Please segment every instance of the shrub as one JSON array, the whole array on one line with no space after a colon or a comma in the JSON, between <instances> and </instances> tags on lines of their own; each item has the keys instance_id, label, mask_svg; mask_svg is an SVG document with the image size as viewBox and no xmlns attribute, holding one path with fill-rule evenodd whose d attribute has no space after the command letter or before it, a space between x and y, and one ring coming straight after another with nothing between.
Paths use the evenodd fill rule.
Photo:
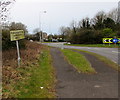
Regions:
<instances>
[{"instance_id":1,"label":"shrub","mask_svg":"<svg viewBox=\"0 0 120 100\"><path fill-rule=\"evenodd\" d=\"M15 48L16 50L16 42L14 41L10 41L10 31L7 29L3 29L2 32L2 50L9 50L7 49ZM21 49L24 48L25 48L25 40L20 40L19 43L19 45Z\"/></svg>"},{"instance_id":2,"label":"shrub","mask_svg":"<svg viewBox=\"0 0 120 100\"><path fill-rule=\"evenodd\" d=\"M77 32L77 33L72 35L71 38L71 43L76 44L80 43L87 44L92 43L90 44L96 43L96 35L94 30L87 29L83 29Z\"/></svg>"},{"instance_id":3,"label":"shrub","mask_svg":"<svg viewBox=\"0 0 120 100\"><path fill-rule=\"evenodd\" d=\"M102 33L103 37L109 37L113 34L113 30L110 28L106 28L102 30Z\"/></svg>"}]
</instances>

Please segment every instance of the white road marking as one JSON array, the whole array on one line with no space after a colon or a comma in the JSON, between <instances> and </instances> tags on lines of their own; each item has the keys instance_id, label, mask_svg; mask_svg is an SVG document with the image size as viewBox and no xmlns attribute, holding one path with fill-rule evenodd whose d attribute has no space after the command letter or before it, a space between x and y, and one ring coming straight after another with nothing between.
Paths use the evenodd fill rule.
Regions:
<instances>
[{"instance_id":1,"label":"white road marking","mask_svg":"<svg viewBox=\"0 0 120 100\"><path fill-rule=\"evenodd\" d=\"M111 51L115 53L120 53L120 52L115 51Z\"/></svg>"},{"instance_id":2,"label":"white road marking","mask_svg":"<svg viewBox=\"0 0 120 100\"><path fill-rule=\"evenodd\" d=\"M96 88L100 88L102 86L98 85L93 86Z\"/></svg>"},{"instance_id":3,"label":"white road marking","mask_svg":"<svg viewBox=\"0 0 120 100\"><path fill-rule=\"evenodd\" d=\"M90 49L92 48L88 48L86 49Z\"/></svg>"},{"instance_id":4,"label":"white road marking","mask_svg":"<svg viewBox=\"0 0 120 100\"><path fill-rule=\"evenodd\" d=\"M114 63L118 63L116 61L112 60Z\"/></svg>"},{"instance_id":5,"label":"white road marking","mask_svg":"<svg viewBox=\"0 0 120 100\"><path fill-rule=\"evenodd\" d=\"M95 49L99 50L101 48L92 48Z\"/></svg>"}]
</instances>

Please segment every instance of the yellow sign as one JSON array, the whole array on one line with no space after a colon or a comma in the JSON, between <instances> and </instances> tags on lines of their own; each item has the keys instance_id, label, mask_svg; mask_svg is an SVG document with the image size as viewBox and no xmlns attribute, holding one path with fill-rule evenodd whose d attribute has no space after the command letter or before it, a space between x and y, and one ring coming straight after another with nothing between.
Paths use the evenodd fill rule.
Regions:
<instances>
[{"instance_id":1,"label":"yellow sign","mask_svg":"<svg viewBox=\"0 0 120 100\"><path fill-rule=\"evenodd\" d=\"M103 38L103 43L113 43L113 40L112 42L113 38Z\"/></svg>"},{"instance_id":2,"label":"yellow sign","mask_svg":"<svg viewBox=\"0 0 120 100\"><path fill-rule=\"evenodd\" d=\"M10 37L11 41L16 41L22 39L26 38L25 37L24 32L23 30L12 30L14 31L10 31Z\"/></svg>"},{"instance_id":3,"label":"yellow sign","mask_svg":"<svg viewBox=\"0 0 120 100\"><path fill-rule=\"evenodd\" d=\"M103 38L103 43L115 43L114 40L114 38ZM120 38L115 38L117 39L116 42L116 43L120 43Z\"/></svg>"},{"instance_id":4,"label":"yellow sign","mask_svg":"<svg viewBox=\"0 0 120 100\"><path fill-rule=\"evenodd\" d=\"M118 43L120 43L120 38L118 38Z\"/></svg>"}]
</instances>

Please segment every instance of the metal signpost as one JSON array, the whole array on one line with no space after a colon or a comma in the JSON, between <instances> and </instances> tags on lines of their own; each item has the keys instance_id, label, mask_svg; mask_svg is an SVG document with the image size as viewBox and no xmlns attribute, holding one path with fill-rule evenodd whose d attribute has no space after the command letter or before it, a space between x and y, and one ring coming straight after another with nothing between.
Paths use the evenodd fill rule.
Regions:
<instances>
[{"instance_id":1,"label":"metal signpost","mask_svg":"<svg viewBox=\"0 0 120 100\"><path fill-rule=\"evenodd\" d=\"M13 30L15 31L10 31L10 37L11 41L16 41L17 50L18 58L18 66L20 66L20 54L19 47L18 40L23 39L25 38L24 31L22 30Z\"/></svg>"}]
</instances>

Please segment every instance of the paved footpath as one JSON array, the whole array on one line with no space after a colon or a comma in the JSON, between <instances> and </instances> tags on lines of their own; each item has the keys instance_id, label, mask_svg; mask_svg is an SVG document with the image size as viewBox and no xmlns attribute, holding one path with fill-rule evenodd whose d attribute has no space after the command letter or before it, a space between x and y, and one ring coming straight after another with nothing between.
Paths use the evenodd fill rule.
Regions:
<instances>
[{"instance_id":1,"label":"paved footpath","mask_svg":"<svg viewBox=\"0 0 120 100\"><path fill-rule=\"evenodd\" d=\"M73 65L68 64L68 62L64 59L64 55L62 54L58 48L51 48L51 53L53 61L53 66L55 67L56 71L56 76L58 81L56 85L56 89L58 97L59 98L118 98L118 75L117 71L114 70L107 65L100 61L95 57L88 54L82 52L83 56L84 54L85 56L91 64L93 68L97 71L97 74L91 75L79 73L71 66Z\"/></svg>"}]
</instances>

